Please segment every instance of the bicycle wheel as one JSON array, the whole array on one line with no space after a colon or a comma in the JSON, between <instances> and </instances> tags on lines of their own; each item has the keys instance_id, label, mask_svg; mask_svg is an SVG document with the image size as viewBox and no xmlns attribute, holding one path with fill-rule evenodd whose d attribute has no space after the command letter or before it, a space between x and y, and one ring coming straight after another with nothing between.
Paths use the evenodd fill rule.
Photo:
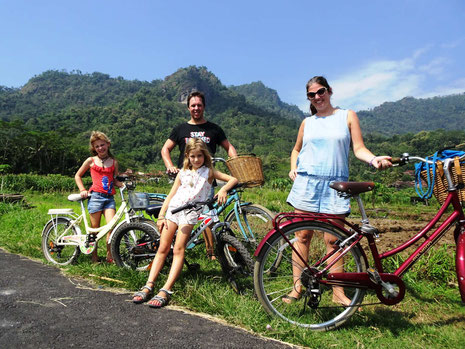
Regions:
<instances>
[{"instance_id":1,"label":"bicycle wheel","mask_svg":"<svg viewBox=\"0 0 465 349\"><path fill-rule=\"evenodd\" d=\"M234 210L231 210L226 217L225 221L229 223L234 235L247 249L251 256L253 256L258 245L263 238L272 228L272 223L274 215L267 209L261 205L253 204L241 204L241 213L240 215L241 225L239 223L235 214ZM244 232L240 229L242 224Z\"/></svg>"},{"instance_id":2,"label":"bicycle wheel","mask_svg":"<svg viewBox=\"0 0 465 349\"><path fill-rule=\"evenodd\" d=\"M147 270L156 253L159 243L159 236L158 231L153 228L152 225L146 222L132 222L121 225L113 235L110 242L111 246L111 252L116 265L121 267L134 269L140 271Z\"/></svg>"},{"instance_id":3,"label":"bicycle wheel","mask_svg":"<svg viewBox=\"0 0 465 349\"><path fill-rule=\"evenodd\" d=\"M76 235L77 233L76 229L72 227L62 236L66 229L71 225L68 219L59 217L53 222L49 222L44 229L42 237L42 250L46 259L50 262L59 265L67 265L75 262L80 253L79 246L71 243L65 244L59 242L63 241L63 237ZM58 241L59 237L61 241Z\"/></svg>"},{"instance_id":4,"label":"bicycle wheel","mask_svg":"<svg viewBox=\"0 0 465 349\"><path fill-rule=\"evenodd\" d=\"M254 267L254 283L255 291L259 300L269 314L276 315L293 324L308 328L312 330L328 330L338 327L357 311L366 291L354 285L350 287L343 285L337 288L333 288L325 284L328 273L323 273L321 279L313 278L314 272L322 271L333 258L325 259L329 251L336 252L333 256L337 256L337 250L342 249L338 244L347 238L344 232L328 224L308 221L291 224L283 229L284 234L296 249L296 232L307 230L312 232L308 253L303 253L302 257L308 260L309 270L304 265L298 257L292 257L292 248L278 231L271 236L261 250ZM361 257L360 246L356 245L341 259L341 264L334 265L328 272L362 272L366 270L365 260ZM283 301L283 297L289 294L298 283L302 285L300 299ZM280 263L276 266L276 254L282 254L282 259ZM324 240L333 242L328 245ZM342 303L350 303L343 306Z\"/></svg>"},{"instance_id":5,"label":"bicycle wheel","mask_svg":"<svg viewBox=\"0 0 465 349\"><path fill-rule=\"evenodd\" d=\"M231 235L232 232L226 230L217 237L216 252L219 261L224 275L236 293L241 293L242 290L247 289L252 289L252 283L253 261L247 250L238 239Z\"/></svg>"}]
</instances>

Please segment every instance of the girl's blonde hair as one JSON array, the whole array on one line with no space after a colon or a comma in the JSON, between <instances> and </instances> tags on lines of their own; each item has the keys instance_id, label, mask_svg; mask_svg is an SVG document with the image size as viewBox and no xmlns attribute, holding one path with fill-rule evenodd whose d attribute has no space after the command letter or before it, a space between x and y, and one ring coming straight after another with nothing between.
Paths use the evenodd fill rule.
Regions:
<instances>
[{"instance_id":1,"label":"girl's blonde hair","mask_svg":"<svg viewBox=\"0 0 465 349\"><path fill-rule=\"evenodd\" d=\"M94 150L93 142L100 140L107 142L109 145L108 154L112 159L113 157L113 156L110 151L110 146L111 142L108 136L102 132L98 131L92 131L90 138L89 145L89 149L92 155L97 155L97 153L95 149Z\"/></svg>"},{"instance_id":2,"label":"girl's blonde hair","mask_svg":"<svg viewBox=\"0 0 465 349\"><path fill-rule=\"evenodd\" d=\"M204 141L199 138L190 138L186 145L185 151L185 155L183 165L183 169L192 169L192 166L189 161L189 155L191 151L195 150L199 150L203 153L204 157L204 166L210 169L209 180L213 175L213 163L212 158L208 149Z\"/></svg>"}]
</instances>

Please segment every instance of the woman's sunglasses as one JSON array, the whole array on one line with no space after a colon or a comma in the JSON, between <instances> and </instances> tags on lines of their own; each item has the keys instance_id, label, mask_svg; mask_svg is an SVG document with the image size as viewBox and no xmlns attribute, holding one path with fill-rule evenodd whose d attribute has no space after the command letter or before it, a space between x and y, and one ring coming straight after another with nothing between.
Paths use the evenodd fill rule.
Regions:
<instances>
[{"instance_id":1,"label":"woman's sunglasses","mask_svg":"<svg viewBox=\"0 0 465 349\"><path fill-rule=\"evenodd\" d=\"M327 90L327 88L325 87L323 87L321 88L315 92L307 92L307 97L310 99L314 99L317 94L320 96L323 96Z\"/></svg>"}]
</instances>

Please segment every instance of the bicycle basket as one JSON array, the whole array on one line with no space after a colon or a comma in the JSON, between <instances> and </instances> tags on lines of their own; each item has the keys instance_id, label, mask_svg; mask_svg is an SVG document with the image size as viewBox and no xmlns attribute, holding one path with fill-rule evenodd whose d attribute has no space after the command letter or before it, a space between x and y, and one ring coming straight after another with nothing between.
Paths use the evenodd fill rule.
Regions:
<instances>
[{"instance_id":1,"label":"bicycle basket","mask_svg":"<svg viewBox=\"0 0 465 349\"><path fill-rule=\"evenodd\" d=\"M432 192L440 204L443 204L448 194L448 184L442 167L442 163L438 161L435 166L436 168L434 172L432 168L428 170L423 170L419 173L421 178L424 182L428 183L428 177L430 181L433 177L433 173L435 172ZM465 167L465 162L459 162L458 157L455 157L453 165L451 167L451 174L454 184L456 185L459 183L464 183ZM463 205L465 202L465 188L457 190L459 199Z\"/></svg>"},{"instance_id":2,"label":"bicycle basket","mask_svg":"<svg viewBox=\"0 0 465 349\"><path fill-rule=\"evenodd\" d=\"M243 184L246 187L251 187L260 186L264 184L264 177L262 167L262 162L260 158L252 154L247 155L241 155L231 158L230 158L225 162L232 176L238 179L239 183Z\"/></svg>"},{"instance_id":3,"label":"bicycle basket","mask_svg":"<svg viewBox=\"0 0 465 349\"><path fill-rule=\"evenodd\" d=\"M149 197L147 193L137 192L130 192L129 195L129 204L132 209L138 210L145 209L148 207L149 203Z\"/></svg>"}]
</instances>

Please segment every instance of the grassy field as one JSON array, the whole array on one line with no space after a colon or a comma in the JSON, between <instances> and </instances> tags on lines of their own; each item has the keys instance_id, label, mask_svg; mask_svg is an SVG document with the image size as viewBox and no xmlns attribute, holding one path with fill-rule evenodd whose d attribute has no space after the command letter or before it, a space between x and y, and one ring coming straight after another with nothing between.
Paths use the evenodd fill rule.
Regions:
<instances>
[{"instance_id":1,"label":"grassy field","mask_svg":"<svg viewBox=\"0 0 465 349\"><path fill-rule=\"evenodd\" d=\"M445 277L441 279L433 278L429 272L418 268L430 268L425 264L409 272L404 279L408 287L405 299L400 304L390 307L382 305L367 305L338 330L325 333L315 333L289 324L267 316L253 294L251 280L249 284L250 289L241 295L236 295L222 277L218 262L207 260L204 248L200 246L188 252L188 261L201 264L201 271L192 274L185 268L174 288L175 293L171 303L198 312L207 313L264 336L311 348L325 348L329 347L346 348L370 348L384 346L394 348L453 348L464 347L462 343L465 326L465 308L462 303L453 274L453 266L448 265ZM0 203L0 246L11 252L39 259L45 262L41 249L41 230L49 218L47 212L49 208L73 208L78 211L79 205L66 201L67 194L26 192L25 199L33 208L25 209L20 205L15 205ZM124 288L131 292L140 288L146 282L147 273L121 269L113 265L104 264L94 265L90 263L90 256L81 255L77 264L63 268L66 273L87 277L92 273L94 281L104 286ZM274 211L289 210L285 202L287 191L263 189L249 189L244 195L244 199L261 204ZM414 207L415 212L426 210L432 211L431 207ZM382 207L387 211L405 210L405 208L386 207ZM100 243L99 254L103 257L105 253L103 243ZM163 276L158 282L158 287L165 281ZM101 277L111 279L105 281Z\"/></svg>"}]
</instances>

